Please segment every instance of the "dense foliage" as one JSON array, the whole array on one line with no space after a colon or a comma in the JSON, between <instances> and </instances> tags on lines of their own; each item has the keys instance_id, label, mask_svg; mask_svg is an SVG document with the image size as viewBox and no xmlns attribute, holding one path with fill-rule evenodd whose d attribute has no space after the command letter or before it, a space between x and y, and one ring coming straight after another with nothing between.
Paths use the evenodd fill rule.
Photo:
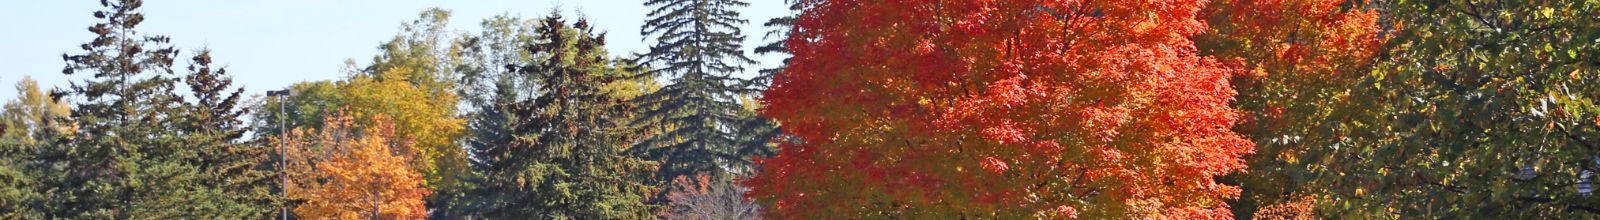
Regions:
<instances>
[{"instance_id":1,"label":"dense foliage","mask_svg":"<svg viewBox=\"0 0 1600 220\"><path fill-rule=\"evenodd\" d=\"M640 181L648 178L658 164L627 154L626 150L641 137L638 128L630 124L633 105L626 94L639 94L632 65L607 58L602 39L584 19L570 25L558 15L550 15L540 21L529 43L522 46L534 61L511 68L509 74L495 83L494 95L478 109L489 126L474 126L475 137L470 138L483 179L477 198L487 203L480 211L482 216L498 219L532 218L545 219L639 219L653 216L653 207L644 203L657 189Z\"/></svg>"},{"instance_id":2,"label":"dense foliage","mask_svg":"<svg viewBox=\"0 0 1600 220\"><path fill-rule=\"evenodd\" d=\"M1386 1L1373 3L1386 15L1388 38L1374 71L1361 75L1360 84L1348 87L1353 98L1334 119L1311 122L1337 128L1333 137L1304 139L1306 169L1314 172L1308 186L1351 186L1307 190L1324 204L1317 210L1326 216L1356 215L1401 218L1489 218L1493 217L1592 218L1600 213L1600 201L1590 195L1600 164L1600 127L1594 120L1600 113L1600 56L1600 46L1600 1L1535 1L1507 0L1499 1Z\"/></svg>"},{"instance_id":3,"label":"dense foliage","mask_svg":"<svg viewBox=\"0 0 1600 220\"><path fill-rule=\"evenodd\" d=\"M1234 129L1257 143L1256 154L1246 157L1249 171L1235 174L1230 178L1243 189L1241 197L1234 204L1234 214L1241 218L1311 216L1310 195L1301 191L1302 187L1321 188L1326 186L1305 185L1309 170L1303 169L1302 152L1307 150L1302 140L1336 138L1339 128L1315 123L1353 110L1349 104L1353 97L1348 88L1361 82L1361 76L1371 71L1381 43L1376 12L1358 4L1348 4L1343 0L1284 0L1280 1L1212 1L1202 13L1212 30L1194 38L1201 53L1216 57L1233 73L1233 86L1240 92L1233 105L1248 115ZM1259 207L1267 215L1254 214Z\"/></svg>"},{"instance_id":4,"label":"dense foliage","mask_svg":"<svg viewBox=\"0 0 1600 220\"><path fill-rule=\"evenodd\" d=\"M207 49L180 49L172 38L143 31L142 0L102 0L88 31L93 37L62 57L70 84L52 89L26 76L11 77L19 94L0 107L0 219L274 219L282 211L304 219L754 219L758 218L1063 219L1312 219L1321 218L1426 219L1489 218L1580 219L1600 217L1600 198L1594 195L1600 167L1600 1L1496 0L1464 1L1412 0L784 0L788 10L760 24L747 24L743 0L644 0L643 53L619 57L606 49L605 25L564 18L559 10L533 20L505 13L482 20L472 32L450 26L451 11L432 7L400 25L398 34L379 43L371 61L346 60L343 77L273 88L272 97L249 97ZM746 48L742 29L766 29L762 44ZM749 54L788 56L782 62L757 64Z\"/></svg>"},{"instance_id":5,"label":"dense foliage","mask_svg":"<svg viewBox=\"0 0 1600 220\"><path fill-rule=\"evenodd\" d=\"M730 175L748 173L753 169L750 159L755 156L765 156L769 151L766 139L742 138L767 125L752 117L738 100L752 91L746 80L733 75L745 70L744 65L756 63L745 55L742 44L745 38L738 26L747 22L735 8L749 6L741 0L647 0L643 5L653 7L640 31L642 35L656 37L648 52L639 57L642 64L652 65L646 74L650 76L667 77L670 83L650 93L636 98L641 108L641 116L636 122L648 126L652 135L639 142L636 151L645 158L662 163L655 177L658 182L671 182L675 177L710 173L722 180L728 179Z\"/></svg>"},{"instance_id":6,"label":"dense foliage","mask_svg":"<svg viewBox=\"0 0 1600 220\"><path fill-rule=\"evenodd\" d=\"M141 12L142 0L101 1L105 9L92 14L102 22L87 28L96 38L79 46L84 52L60 56L68 63L62 72L69 75L82 74L89 76L63 90L57 90L50 99L72 103L69 117L43 112L30 113L7 110L7 114L34 114L16 132L32 133L10 155L23 160L11 160L25 169L19 179L36 184L26 189L41 196L15 202L27 208L14 215L34 218L260 218L272 212L276 199L270 196L272 174L266 167L267 152L244 139L249 130L240 116L248 111L237 106L243 88L234 88L225 70L210 67L211 57L204 49L190 57L187 71L180 73L173 66L175 61L184 59L168 37L142 33L135 28L145 20ZM63 107L39 106L41 100L30 100L31 109L58 111ZM186 86L187 93L176 92Z\"/></svg>"},{"instance_id":7,"label":"dense foliage","mask_svg":"<svg viewBox=\"0 0 1600 220\"><path fill-rule=\"evenodd\" d=\"M422 186L422 174L414 170L411 158L417 153L396 151L417 143L410 139L399 138L397 128L386 116L380 115L372 118L369 125L357 126L351 116L342 110L326 118L321 129L296 129L291 132L291 137L283 141L291 148L286 154L292 162L287 173L291 180L288 196L301 204L293 209L297 217L315 219L420 219L428 215L423 198L432 192Z\"/></svg>"},{"instance_id":8,"label":"dense foliage","mask_svg":"<svg viewBox=\"0 0 1600 220\"><path fill-rule=\"evenodd\" d=\"M1214 177L1245 168L1241 156L1250 153L1253 145L1229 129L1240 116L1228 104L1234 94L1226 73L1215 60L1197 55L1188 37L1205 32L1204 23L1195 19L1203 1L918 1L884 2L822 1L798 18L788 46L794 57L766 94L764 115L783 122L787 132L800 138L804 143L785 144L780 155L764 162L762 172L749 182L754 196L770 207L768 216L801 218L814 215L885 216L949 216L1019 218L1096 217L1100 218L1228 216L1226 200L1237 195L1239 189L1212 181Z\"/></svg>"}]
</instances>

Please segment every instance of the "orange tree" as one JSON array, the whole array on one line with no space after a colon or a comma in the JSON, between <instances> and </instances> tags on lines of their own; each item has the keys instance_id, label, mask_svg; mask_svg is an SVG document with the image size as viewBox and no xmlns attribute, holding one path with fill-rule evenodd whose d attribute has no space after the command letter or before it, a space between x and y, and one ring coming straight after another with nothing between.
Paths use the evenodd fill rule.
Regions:
<instances>
[{"instance_id":1,"label":"orange tree","mask_svg":"<svg viewBox=\"0 0 1600 220\"><path fill-rule=\"evenodd\" d=\"M760 173L745 182L772 217L804 217L817 214L881 217L954 216L989 218L1119 218L1140 217L1219 218L1232 216L1225 201L1238 195L1239 188L1218 183L1213 178L1245 168L1242 157L1252 152L1253 144L1230 130L1240 115L1228 105L1235 93L1229 83L1229 74L1214 60L1198 55L1190 37L1205 32L1206 24L1196 18L1206 1L1170 0L1096 1L998 0L847 1L812 1L796 20L787 45L795 56L764 97L763 114L785 124L784 132L801 140L782 144L780 155L763 161Z\"/></svg>"},{"instance_id":2,"label":"orange tree","mask_svg":"<svg viewBox=\"0 0 1600 220\"><path fill-rule=\"evenodd\" d=\"M370 127L357 127L352 118L342 113L327 118L321 131L297 129L291 132L292 138L286 141L292 148L288 155L292 161L288 174L294 183L289 196L302 203L293 209L297 215L303 218L320 219L358 219L362 218L401 219L424 219L427 214L423 199L432 192L423 186L423 176L412 168L411 157L417 152L403 152L412 141L405 139L396 139L396 126L384 116L375 117Z\"/></svg>"}]
</instances>

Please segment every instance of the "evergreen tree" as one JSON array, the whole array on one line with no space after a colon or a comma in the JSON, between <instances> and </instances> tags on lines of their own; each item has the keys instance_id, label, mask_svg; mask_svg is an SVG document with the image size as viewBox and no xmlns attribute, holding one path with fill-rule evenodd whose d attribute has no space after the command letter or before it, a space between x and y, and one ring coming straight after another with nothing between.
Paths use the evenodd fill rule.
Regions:
<instances>
[{"instance_id":1,"label":"evergreen tree","mask_svg":"<svg viewBox=\"0 0 1600 220\"><path fill-rule=\"evenodd\" d=\"M192 161L200 164L201 186L217 190L220 204L196 204L200 206L216 205L220 207L215 211L244 213L253 216L264 211L270 215L275 204L273 188L278 185L273 161L269 157L275 149L267 147L261 142L247 142L243 135L253 131L241 118L251 112L247 109L238 108L244 88L231 88L232 80L221 67L212 69L210 51L204 49L191 59L192 63L188 68L189 74L184 77L184 83L188 85L193 102L186 102L181 106L176 129L185 135L184 150L193 151L199 156Z\"/></svg>"},{"instance_id":2,"label":"evergreen tree","mask_svg":"<svg viewBox=\"0 0 1600 220\"><path fill-rule=\"evenodd\" d=\"M262 173L257 165L266 156L237 141L246 131L236 117L244 112L233 107L239 91L223 94L230 85L220 70L214 73L208 71L209 58L204 52L194 58L197 69L186 78L175 75L172 66L180 51L169 45L169 37L143 34L133 29L145 19L138 9L143 3L138 0L101 1L109 10L96 12L95 16L105 21L89 28L98 37L82 46L84 54L62 56L68 63L63 73L92 72L93 76L55 95L72 97L78 103L72 111L72 119L80 129L62 146L39 152L37 160L46 163L44 172L55 176L46 177L53 199L45 204L52 217L83 218L259 218L273 211L271 198L263 196L269 191L269 173ZM187 82L200 102L189 102L175 91L179 82Z\"/></svg>"},{"instance_id":3,"label":"evergreen tree","mask_svg":"<svg viewBox=\"0 0 1600 220\"><path fill-rule=\"evenodd\" d=\"M65 126L59 120L69 116L70 107L64 103L53 99L40 87L37 81L25 76L16 85L18 99L7 102L0 111L0 219L36 219L45 217L46 209L41 202L48 201L50 195L39 189L44 189L40 177L45 175L38 166L43 164L34 159L34 153L40 150L49 148L58 139L71 132L71 127Z\"/></svg>"},{"instance_id":4,"label":"evergreen tree","mask_svg":"<svg viewBox=\"0 0 1600 220\"><path fill-rule=\"evenodd\" d=\"M670 78L670 84L636 99L643 109L642 116L635 123L651 125L653 136L638 143L637 152L648 158L662 163L655 177L659 183L671 182L674 177L708 173L726 180L730 171L743 172L751 168L750 155L739 155L739 149L747 145L738 138L741 126L749 121L747 110L738 102L741 94L753 93L748 81L732 75L744 71L743 65L755 63L743 53L741 43L745 37L740 33L738 25L747 23L734 8L749 6L741 0L649 0L644 5L656 8L648 14L640 34L656 37L657 43L650 47L650 51L639 58L643 63L655 65L647 73L651 76Z\"/></svg>"},{"instance_id":5,"label":"evergreen tree","mask_svg":"<svg viewBox=\"0 0 1600 220\"><path fill-rule=\"evenodd\" d=\"M625 152L640 136L637 128L629 124L631 106L622 90L637 90L637 84L629 81L636 74L629 71L631 65L607 59L603 47L603 35L597 36L586 21L580 20L569 28L558 14L553 13L539 24L536 41L525 48L535 61L512 69L512 76L497 81L494 103L480 107L483 116L474 123L475 136L471 142L484 180L480 197L486 200L484 215L491 218L588 219L629 219L650 218L655 209L643 202L657 190L643 183L656 164L630 155Z\"/></svg>"},{"instance_id":6,"label":"evergreen tree","mask_svg":"<svg viewBox=\"0 0 1600 220\"><path fill-rule=\"evenodd\" d=\"M524 77L517 77L507 66L532 62L532 55L520 47L532 43L536 36L538 19L528 19L507 15L499 15L482 21L482 32L475 35L464 35L455 42L463 46L463 66L456 68L460 77L458 91L464 103L468 108L464 110L468 135L463 141L467 148L475 151L503 145L505 140L511 140L508 111L500 108L499 104L516 102L521 94L514 91L519 88L537 88L536 82L530 82ZM485 209L484 205L492 203L496 199L468 194L454 194L435 205L436 209L432 217L444 219L461 219L477 216ZM484 181L482 169L483 156L476 154L472 160L474 164L473 175L465 181L475 188ZM479 189L467 189L475 192Z\"/></svg>"}]
</instances>

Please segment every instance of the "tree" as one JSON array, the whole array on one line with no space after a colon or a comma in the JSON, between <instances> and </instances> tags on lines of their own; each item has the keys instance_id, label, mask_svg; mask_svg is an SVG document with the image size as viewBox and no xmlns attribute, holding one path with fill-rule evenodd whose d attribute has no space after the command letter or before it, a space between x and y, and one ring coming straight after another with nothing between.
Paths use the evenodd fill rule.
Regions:
<instances>
[{"instance_id":1,"label":"tree","mask_svg":"<svg viewBox=\"0 0 1600 220\"><path fill-rule=\"evenodd\" d=\"M482 30L477 34L464 34L453 41L462 47L460 53L461 65L455 68L458 78L458 93L467 105L476 106L483 106L493 101L496 84L506 80L515 80L506 67L531 62L534 57L521 47L534 42L537 37L539 19L526 19L505 14L501 14L483 20L480 24ZM468 108L466 113L470 115L477 114L476 109Z\"/></svg>"},{"instance_id":2,"label":"tree","mask_svg":"<svg viewBox=\"0 0 1600 220\"><path fill-rule=\"evenodd\" d=\"M443 41L450 37L447 27L450 11L431 8L420 13L419 18L402 25L402 33L378 46L382 53L374 57L371 65L359 66L352 60L347 62L349 75L345 79L296 83L288 88L296 92L284 102L286 112L281 116L275 112L263 112L255 115L263 129L268 136L280 134L277 127L279 117L285 117L286 127L320 127L323 118L333 116L330 110L344 109L363 126L373 126L374 116L383 115L388 116L402 137L412 138L416 143L403 150L417 152L415 168L424 175L428 187L443 193L465 192L460 180L469 176L467 156L460 141L465 134L465 121L458 112L460 100L456 83L456 67L463 66L459 45ZM277 109L277 102L260 102L258 109Z\"/></svg>"},{"instance_id":3,"label":"tree","mask_svg":"<svg viewBox=\"0 0 1600 220\"><path fill-rule=\"evenodd\" d=\"M643 157L662 163L655 176L659 183L670 182L674 177L704 173L723 174L730 172L747 173L754 168L749 159L755 155L740 155L740 149L751 145L738 140L740 127L752 119L741 116L742 107L737 101L740 94L749 93L748 82L732 75L744 71L742 65L756 62L744 55L741 44L744 38L736 25L747 23L733 7L744 7L749 4L739 0L651 0L645 2L644 6L655 7L647 16L646 22L641 28L641 36L655 36L656 41L649 52L639 57L643 64L653 65L646 75L670 78L670 84L635 99L643 109L637 123L651 126L652 136L638 143L636 148ZM760 140L762 147L768 140ZM715 175L722 179L729 175Z\"/></svg>"},{"instance_id":4,"label":"tree","mask_svg":"<svg viewBox=\"0 0 1600 220\"><path fill-rule=\"evenodd\" d=\"M671 191L666 197L670 204L663 219L695 219L699 220L722 219L759 219L760 205L744 197L744 194L750 189L727 181L713 181L709 175L696 175L697 180L687 180L688 176L681 176L675 181L677 189Z\"/></svg>"},{"instance_id":5,"label":"tree","mask_svg":"<svg viewBox=\"0 0 1600 220\"><path fill-rule=\"evenodd\" d=\"M786 133L802 140L783 144L778 156L761 161L761 171L744 184L753 188L749 195L765 206L768 218L805 218L820 215L896 218L942 217L992 218L1231 218L1226 200L1238 196L1239 188L1218 183L1216 177L1245 168L1242 157L1253 151L1252 143L1230 130L1240 116L1228 105L1235 93L1228 82L1229 73L1211 58L1199 56L1189 38L1204 32L1205 23L1197 19L1204 1L819 1L797 18L787 46L794 56L763 97L763 114L782 123Z\"/></svg>"},{"instance_id":6,"label":"tree","mask_svg":"<svg viewBox=\"0 0 1600 220\"><path fill-rule=\"evenodd\" d=\"M66 103L53 99L39 87L39 83L25 75L16 85L18 99L6 102L0 113L0 218L20 219L25 218L43 218L49 213L47 207L43 207L50 197L45 190L51 186L44 185L47 175L40 167L44 164L36 159L36 153L54 146L55 141L71 134L74 130L60 121L68 117L71 110Z\"/></svg>"},{"instance_id":7,"label":"tree","mask_svg":"<svg viewBox=\"0 0 1600 220\"><path fill-rule=\"evenodd\" d=\"M1360 76L1348 90L1348 106L1310 123L1333 129L1327 135L1307 136L1297 144L1306 148L1294 156L1303 161L1307 186L1319 186L1303 192L1315 196L1320 216L1369 216L1375 218L1594 218L1600 211L1592 192L1600 147L1600 128L1591 122L1600 111L1594 103L1599 96L1600 44L1595 44L1600 28L1600 4L1590 1L1506 1L1385 1L1374 3L1383 16L1385 43L1374 70Z\"/></svg>"},{"instance_id":8,"label":"tree","mask_svg":"<svg viewBox=\"0 0 1600 220\"><path fill-rule=\"evenodd\" d=\"M504 14L482 20L481 24L482 31L476 34L462 34L451 42L458 47L459 65L453 68L458 78L456 92L461 98L461 116L464 120L465 134L459 141L469 151L489 147L484 144L500 144L473 141L477 139L496 139L486 137L498 135L509 130L502 126L506 124L505 112L496 110L496 103L510 102L498 99L496 88L499 83L517 80L506 67L511 65L532 62L532 56L520 47L535 40L537 19L526 19ZM494 200L476 195L483 180L482 171L475 168L459 178L464 180L462 185L454 191L437 191L434 198L430 199L431 218L448 219L463 219L482 216L486 204ZM478 164L479 155L469 159L469 164ZM516 82L530 85L534 82Z\"/></svg>"},{"instance_id":9,"label":"tree","mask_svg":"<svg viewBox=\"0 0 1600 220\"><path fill-rule=\"evenodd\" d=\"M1246 219L1257 217L1257 209L1271 207L1274 216L1312 216L1308 189L1328 187L1324 185L1306 185L1311 172L1305 169L1306 159L1299 153L1315 149L1301 140L1334 138L1342 128L1316 123L1342 117L1353 111L1351 88L1359 86L1363 75L1372 71L1382 42L1379 36L1378 13L1362 1L1320 0L1240 1L1223 0L1210 2L1202 14L1211 30L1194 38L1201 55L1217 57L1232 74L1232 86L1240 92L1234 104L1245 115L1235 129L1256 143L1256 154L1246 157L1249 171L1234 174L1228 180L1241 186L1243 195L1233 205L1235 216Z\"/></svg>"},{"instance_id":10,"label":"tree","mask_svg":"<svg viewBox=\"0 0 1600 220\"><path fill-rule=\"evenodd\" d=\"M279 173L270 167L269 154L274 153L261 142L247 142L243 135L254 131L241 118L251 112L247 109L240 108L239 102L245 89L233 87L231 78L223 68L213 68L209 49L201 49L191 60L183 79L194 101L187 101L179 107L178 113L182 115L172 127L186 137L177 144L187 145L178 151L193 151L195 158L185 158L199 166L199 184L212 190L217 199L208 204L192 205L198 207L217 206L214 214L238 214L242 217L259 217L272 212L271 208L280 204L273 190Z\"/></svg>"},{"instance_id":11,"label":"tree","mask_svg":"<svg viewBox=\"0 0 1600 220\"><path fill-rule=\"evenodd\" d=\"M293 150L289 156L294 160L290 173L293 187L290 191L290 197L304 202L294 209L297 217L315 219L381 219L423 219L428 215L423 199L432 192L422 185L423 177L411 167L412 153L405 153L406 145L415 143L408 139L399 139L396 127L384 116L375 116L372 127L362 127L355 123L351 116L340 114L328 118L321 130L295 129L292 139L286 140Z\"/></svg>"},{"instance_id":12,"label":"tree","mask_svg":"<svg viewBox=\"0 0 1600 220\"><path fill-rule=\"evenodd\" d=\"M165 36L142 34L134 28L145 19L138 9L142 0L101 1L108 10L94 12L95 17L105 21L88 28L97 38L82 45L83 54L61 56L67 63L63 74L92 73L92 77L51 95L76 101L70 121L79 129L57 145L35 153L41 172L51 175L40 178L53 198L40 206L52 212L47 216L69 218L259 218L271 212L272 198L261 197L270 190L262 179L271 176L254 165L266 156L238 139L249 130L240 126L237 116L245 113L233 105L239 90L227 94L231 85L221 69L210 73L208 54L199 52L191 62L199 68L180 76L174 73L172 66L179 53ZM174 92L179 82L188 83L196 102Z\"/></svg>"},{"instance_id":13,"label":"tree","mask_svg":"<svg viewBox=\"0 0 1600 220\"><path fill-rule=\"evenodd\" d=\"M356 117L366 121L372 121L368 117L381 114L393 117L398 132L405 137L413 138L416 144L411 146L418 154L416 163L420 172L426 177L429 188L441 190L457 190L460 176L464 175L467 168L467 156L457 141L465 134L464 119L459 118L456 111L459 98L455 94L451 67L455 57L448 52L455 51L454 46L442 43L450 14L447 10L433 8L420 13L419 19L403 26L404 33L380 47L383 53L375 57L373 64L349 79L342 86L344 100Z\"/></svg>"},{"instance_id":14,"label":"tree","mask_svg":"<svg viewBox=\"0 0 1600 220\"><path fill-rule=\"evenodd\" d=\"M484 120L474 123L477 135L470 140L484 179L479 197L490 200L482 215L491 218L593 219L629 219L650 218L654 213L654 207L644 204L657 190L644 182L655 169L656 163L627 154L626 150L641 137L637 127L629 124L633 106L621 92L629 87L617 87L612 85L631 83L637 74L628 63L609 60L603 46L603 35L596 35L584 19L570 26L555 12L541 20L530 43L523 47L534 61L514 67L508 78L502 78L496 84L494 102L479 106Z\"/></svg>"},{"instance_id":15,"label":"tree","mask_svg":"<svg viewBox=\"0 0 1600 220\"><path fill-rule=\"evenodd\" d=\"M0 115L0 120L8 129L4 132L0 132L0 138L17 141L18 146L30 147L39 145L41 141L48 141L51 137L40 137L46 133L39 130L48 129L55 130L55 133L70 133L71 127L65 126L54 120L68 117L70 113L70 106L63 102L54 99L39 87L39 83L28 76L24 76L16 85L18 99L6 102Z\"/></svg>"}]
</instances>

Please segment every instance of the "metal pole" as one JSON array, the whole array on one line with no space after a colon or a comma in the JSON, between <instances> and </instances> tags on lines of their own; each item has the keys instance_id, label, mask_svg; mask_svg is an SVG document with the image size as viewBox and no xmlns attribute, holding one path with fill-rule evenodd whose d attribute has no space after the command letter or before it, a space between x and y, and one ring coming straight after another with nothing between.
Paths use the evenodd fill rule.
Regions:
<instances>
[{"instance_id":1,"label":"metal pole","mask_svg":"<svg viewBox=\"0 0 1600 220\"><path fill-rule=\"evenodd\" d=\"M286 159L287 157L285 143L287 134L284 116L284 94L278 95L280 111L279 110L280 128L280 139L279 143L280 147L280 164L282 185L284 200L286 202L281 208L281 216L282 220L288 220L287 205L289 189L287 179L288 172L287 168Z\"/></svg>"}]
</instances>

